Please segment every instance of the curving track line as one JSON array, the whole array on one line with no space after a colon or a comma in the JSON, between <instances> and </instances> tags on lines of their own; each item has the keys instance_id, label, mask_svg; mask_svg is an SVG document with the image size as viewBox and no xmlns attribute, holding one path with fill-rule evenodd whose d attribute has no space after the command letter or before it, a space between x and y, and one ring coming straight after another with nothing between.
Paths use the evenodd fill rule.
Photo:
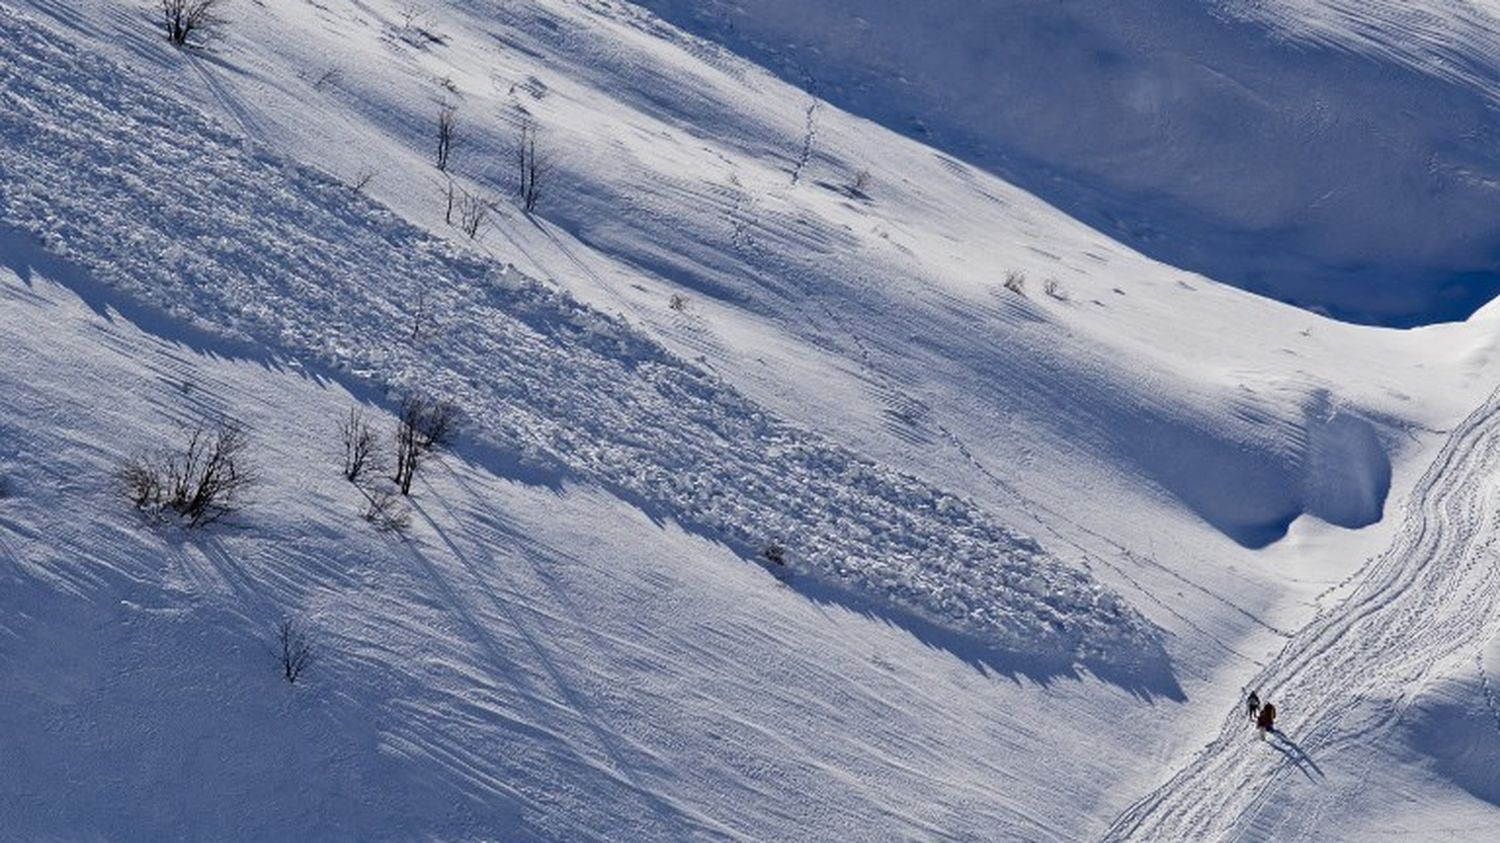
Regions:
<instances>
[{"instance_id":1,"label":"curving track line","mask_svg":"<svg viewBox=\"0 0 1500 843\"><path fill-rule=\"evenodd\" d=\"M1304 806L1295 823L1304 830L1316 824L1324 808L1350 794L1322 779L1330 761L1390 732L1431 672L1464 664L1500 631L1500 554L1496 550L1500 489L1500 396L1499 389L1453 431L1438 456L1414 487L1391 547L1365 565L1360 584L1342 604L1321 613L1295 635L1252 683L1285 715L1278 724L1287 737L1274 740L1281 754L1244 749L1255 737L1238 705L1226 716L1218 735L1165 783L1118 816L1102 839L1167 841L1283 838L1293 829L1271 827L1289 821L1264 812L1273 796L1282 795L1289 779L1319 779L1318 804Z\"/></svg>"}]
</instances>

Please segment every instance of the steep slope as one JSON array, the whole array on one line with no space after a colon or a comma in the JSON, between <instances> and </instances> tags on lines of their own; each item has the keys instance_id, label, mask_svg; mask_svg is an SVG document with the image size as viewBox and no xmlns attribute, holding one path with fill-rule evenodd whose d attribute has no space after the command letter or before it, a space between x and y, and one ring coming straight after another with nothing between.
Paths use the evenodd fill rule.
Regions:
<instances>
[{"instance_id":1,"label":"steep slope","mask_svg":"<svg viewBox=\"0 0 1500 843\"><path fill-rule=\"evenodd\" d=\"M1218 736L1165 784L1121 815L1106 840L1355 838L1355 828L1380 828L1389 817L1389 794L1370 795L1370 772L1399 762L1407 743L1443 761L1452 758L1442 747L1477 743L1479 758L1458 760L1447 774L1491 807L1450 797L1443 838L1483 840L1492 836L1496 780L1493 766L1500 713L1484 664L1484 654L1500 633L1500 609L1493 597L1500 584L1500 557L1495 553L1500 419L1499 392L1454 430L1445 447L1418 483L1392 546L1349 580L1350 595L1292 637L1277 658L1247 684L1286 713L1266 744L1257 744L1242 711L1229 713ZM1447 694L1481 703L1470 716L1445 714L1430 702L1432 686L1450 675L1469 680ZM1438 712L1423 712L1424 699Z\"/></svg>"},{"instance_id":2,"label":"steep slope","mask_svg":"<svg viewBox=\"0 0 1500 843\"><path fill-rule=\"evenodd\" d=\"M1035 543L1009 532L968 503L809 437L614 321L504 269L456 254L334 182L239 143L200 117L58 47L18 17L0 12L6 48L0 167L27 177L7 186L0 224L39 235L55 254L67 256L100 280L221 332L368 378L389 389L449 398L462 406L482 440L516 460L601 482L661 517L670 517L752 556L772 540L791 544L792 569L821 574L825 583L890 596L893 603L982 636L1006 651L1039 656L1050 670L1067 668L1074 659L1130 664L1158 659L1148 626L1090 580L1049 560ZM19 260L30 261L23 239L9 238Z\"/></svg>"},{"instance_id":3,"label":"steep slope","mask_svg":"<svg viewBox=\"0 0 1500 843\"><path fill-rule=\"evenodd\" d=\"M1491 319L1401 333L1344 325L1156 263L987 172L841 110L629 4L556 0L446 4L230 4L231 22L207 50L175 51L161 42L148 10L103 0L25 3L32 18L6 17L0 180L4 264L24 279L14 300L54 308L42 277L190 347L255 362L216 376L215 405L244 389L267 398L256 428L285 445L287 465L317 465L318 439L354 394L382 405L410 387L458 397L471 416L464 463L419 498L418 560L394 555L402 587L372 599L380 617L424 618L397 655L372 655L382 631L348 628L297 597L359 659L334 679L401 689L391 702L340 709L340 725L375 721L384 739L339 748L340 728L294 780L352 768L384 794L425 780L420 799L349 805L321 836L480 839L497 828L538 837L1076 839L1093 836L1216 733L1243 686L1392 534L1448 431L1489 394L1498 373ZM56 721L75 731L84 712L129 696L135 719L105 772L120 781L144 776L123 760L158 731L140 669L67 675L76 655L22 687L21 718L46 719L48 687L84 688L94 695ZM239 547L266 564L264 580L237 592L262 606L231 637L258 645L285 583L349 582L276 548L290 539L346 541L351 504L342 501ZM63 743L33 742L6 793L38 834L72 835L35 782L57 783L97 753L77 731ZM118 518L102 487L85 504L67 496L20 501L4 535L25 573L18 600L50 605L48 512L63 504ZM82 411L56 412L71 434L11 449L23 487L57 482L35 454L86 452L66 476L101 478L126 448ZM1451 775L1434 793L1489 792L1476 761L1429 737L1473 700L1474 676L1458 674L1424 704L1411 745ZM296 836L307 810L268 820L224 804L165 808L153 796L139 801L142 838L205 822L208 836ZM512 209L514 141L529 119L554 164L537 214ZM6 390L22 396L68 393L24 309L5 340L34 361ZM474 239L444 220L449 177L456 190L496 201ZM786 589L741 560L780 538L799 573ZM435 115L456 104L461 131L447 175L431 166ZM32 642L67 638L67 612L44 612L11 639L14 665ZM241 770L215 764L200 776L240 792L277 759L260 755ZM74 608L107 637L120 595L106 588ZM422 668L455 663L459 677L429 696L401 660L415 653ZM327 395L258 380L257 367L310 371ZM102 571L135 565L80 540L60 552ZM215 554L196 574L239 582L242 566ZM1389 792L1407 792L1421 763L1404 758ZM81 318L81 349L110 329ZM153 409L117 421L161 430ZM133 343L110 383L148 352ZM515 578L534 562L545 588ZM156 758L194 756L186 739ZM1386 814L1431 829L1429 816Z\"/></svg>"},{"instance_id":4,"label":"steep slope","mask_svg":"<svg viewBox=\"0 0 1500 843\"><path fill-rule=\"evenodd\" d=\"M1154 707L1118 685L1057 677L1047 685L989 670L975 653L934 646L878 616L811 599L729 552L584 482L545 486L492 473L485 449L465 446L419 473L408 536L381 535L358 517L364 498L340 476L335 424L352 406L363 406L384 439L394 422L376 396L288 358L218 341L52 267L32 266L27 280L0 268L0 483L0 841L177 839L281 841L698 840L1077 838L1099 822L1072 807L1078 798L1121 807L1111 785L1157 737L1114 733L1116 713ZM179 443L185 426L225 414L247 426L258 484L237 517L199 532L146 523L120 496L111 475L127 455ZM317 659L294 686L282 681L272 649L275 623L290 616L310 631ZM1072 714L1043 729L1029 713L1056 705Z\"/></svg>"},{"instance_id":5,"label":"steep slope","mask_svg":"<svg viewBox=\"0 0 1500 843\"><path fill-rule=\"evenodd\" d=\"M1339 0L1145 0L862 2L641 0L670 21L730 46L838 105L1004 175L1112 236L1163 261L1307 307L1378 324L1408 325L1463 318L1494 296L1500 231L1491 214L1500 167L1495 109L1500 88L1497 6L1486 0L1358 2Z\"/></svg>"}]
</instances>

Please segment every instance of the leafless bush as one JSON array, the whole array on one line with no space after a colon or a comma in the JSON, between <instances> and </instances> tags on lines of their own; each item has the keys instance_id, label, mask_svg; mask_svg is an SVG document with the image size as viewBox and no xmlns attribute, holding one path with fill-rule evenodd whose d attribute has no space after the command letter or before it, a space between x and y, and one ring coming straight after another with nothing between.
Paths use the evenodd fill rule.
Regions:
<instances>
[{"instance_id":1,"label":"leafless bush","mask_svg":"<svg viewBox=\"0 0 1500 843\"><path fill-rule=\"evenodd\" d=\"M1005 289L1015 294L1025 296L1026 275L1022 271L1016 270L1009 270L1006 274L1004 284Z\"/></svg>"},{"instance_id":2,"label":"leafless bush","mask_svg":"<svg viewBox=\"0 0 1500 843\"><path fill-rule=\"evenodd\" d=\"M211 426L200 426L191 431L185 444L180 450L129 459L119 470L118 477L127 497L135 507L154 516L171 511L193 528L206 525L238 510L245 492L256 482L246 463L248 440L244 429L229 421L220 421Z\"/></svg>"},{"instance_id":3,"label":"leafless bush","mask_svg":"<svg viewBox=\"0 0 1500 843\"><path fill-rule=\"evenodd\" d=\"M339 430L343 451L343 474L349 482L358 484L370 472L380 470L375 433L358 408L351 408L347 417L339 421Z\"/></svg>"},{"instance_id":4,"label":"leafless bush","mask_svg":"<svg viewBox=\"0 0 1500 843\"><path fill-rule=\"evenodd\" d=\"M437 138L436 165L438 170L444 172L448 170L449 162L456 126L456 106L445 104L440 108L437 125Z\"/></svg>"},{"instance_id":5,"label":"leafless bush","mask_svg":"<svg viewBox=\"0 0 1500 843\"><path fill-rule=\"evenodd\" d=\"M774 540L763 547L761 553L762 557L768 561L778 566L783 566L786 564L785 559L785 549L780 542Z\"/></svg>"},{"instance_id":6,"label":"leafless bush","mask_svg":"<svg viewBox=\"0 0 1500 843\"><path fill-rule=\"evenodd\" d=\"M476 237L479 230L487 218L490 210L490 204L478 194L473 194L461 190L457 203L458 219L458 227L471 239Z\"/></svg>"},{"instance_id":7,"label":"leafless bush","mask_svg":"<svg viewBox=\"0 0 1500 843\"><path fill-rule=\"evenodd\" d=\"M1069 300L1069 296L1063 289L1059 280L1053 276L1045 279L1043 288L1046 295L1056 300L1065 302Z\"/></svg>"},{"instance_id":8,"label":"leafless bush","mask_svg":"<svg viewBox=\"0 0 1500 843\"><path fill-rule=\"evenodd\" d=\"M396 472L393 478L403 496L409 495L415 473L433 449L450 444L457 431L458 417L456 408L446 401L417 398L408 398L402 403L396 436L397 454Z\"/></svg>"},{"instance_id":9,"label":"leafless bush","mask_svg":"<svg viewBox=\"0 0 1500 843\"><path fill-rule=\"evenodd\" d=\"M522 120L516 149L515 158L518 171L518 195L524 212L531 214L537 206L542 190L551 171L550 157L538 149L538 128L529 117Z\"/></svg>"},{"instance_id":10,"label":"leafless bush","mask_svg":"<svg viewBox=\"0 0 1500 843\"><path fill-rule=\"evenodd\" d=\"M298 623L289 619L282 621L277 625L275 635L275 649L284 679L290 684L294 684L301 675L314 661L314 649L307 631Z\"/></svg>"},{"instance_id":11,"label":"leafless bush","mask_svg":"<svg viewBox=\"0 0 1500 843\"><path fill-rule=\"evenodd\" d=\"M348 184L349 189L354 193L361 193L371 182L376 174L374 170L370 168L361 168Z\"/></svg>"},{"instance_id":12,"label":"leafless bush","mask_svg":"<svg viewBox=\"0 0 1500 843\"><path fill-rule=\"evenodd\" d=\"M411 524L411 511L397 494L385 488L376 488L365 492L367 503L360 516L381 532L404 534Z\"/></svg>"},{"instance_id":13,"label":"leafless bush","mask_svg":"<svg viewBox=\"0 0 1500 843\"><path fill-rule=\"evenodd\" d=\"M868 190L873 182L873 174L867 169L860 169L853 176L847 188L849 194L853 197L863 199L868 198Z\"/></svg>"},{"instance_id":14,"label":"leafless bush","mask_svg":"<svg viewBox=\"0 0 1500 843\"><path fill-rule=\"evenodd\" d=\"M322 71L312 82L312 88L315 90L322 90L326 87L339 84L342 79L343 74L342 69L336 66L331 66Z\"/></svg>"},{"instance_id":15,"label":"leafless bush","mask_svg":"<svg viewBox=\"0 0 1500 843\"><path fill-rule=\"evenodd\" d=\"M189 45L190 38L196 36L200 39L211 36L215 28L225 22L218 12L223 0L160 0L164 26L170 43L181 47Z\"/></svg>"},{"instance_id":16,"label":"leafless bush","mask_svg":"<svg viewBox=\"0 0 1500 843\"><path fill-rule=\"evenodd\" d=\"M427 299L426 286L418 288L415 298L412 317L413 322L409 340L414 343L418 341L426 331L431 320Z\"/></svg>"},{"instance_id":17,"label":"leafless bush","mask_svg":"<svg viewBox=\"0 0 1500 843\"><path fill-rule=\"evenodd\" d=\"M414 46L421 47L429 43L443 44L446 37L435 32L436 22L423 6L415 4L403 4L398 13L402 21L400 36L408 43Z\"/></svg>"},{"instance_id":18,"label":"leafless bush","mask_svg":"<svg viewBox=\"0 0 1500 843\"><path fill-rule=\"evenodd\" d=\"M686 295L678 293L673 293L669 299L669 308L678 312L686 312L690 301Z\"/></svg>"}]
</instances>

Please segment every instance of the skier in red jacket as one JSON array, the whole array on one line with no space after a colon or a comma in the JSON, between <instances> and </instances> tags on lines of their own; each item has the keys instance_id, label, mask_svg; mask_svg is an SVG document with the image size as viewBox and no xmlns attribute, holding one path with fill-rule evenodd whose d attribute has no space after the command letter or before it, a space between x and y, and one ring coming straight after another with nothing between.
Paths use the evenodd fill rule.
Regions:
<instances>
[{"instance_id":1,"label":"skier in red jacket","mask_svg":"<svg viewBox=\"0 0 1500 843\"><path fill-rule=\"evenodd\" d=\"M1264 740L1265 734L1269 731L1274 732L1274 721L1276 713L1275 705L1267 701L1260 709L1256 724L1258 729L1260 738Z\"/></svg>"}]
</instances>

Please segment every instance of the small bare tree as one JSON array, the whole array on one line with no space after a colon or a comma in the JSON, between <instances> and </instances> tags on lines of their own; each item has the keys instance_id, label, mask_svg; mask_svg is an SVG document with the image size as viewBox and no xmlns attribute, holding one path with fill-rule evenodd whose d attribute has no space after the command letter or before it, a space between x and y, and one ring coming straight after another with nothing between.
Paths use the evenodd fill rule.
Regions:
<instances>
[{"instance_id":1,"label":"small bare tree","mask_svg":"<svg viewBox=\"0 0 1500 843\"><path fill-rule=\"evenodd\" d=\"M180 47L189 46L189 39L196 34L200 37L211 35L214 28L225 21L217 12L222 4L221 0L160 0L164 26L170 43Z\"/></svg>"},{"instance_id":2,"label":"small bare tree","mask_svg":"<svg viewBox=\"0 0 1500 843\"><path fill-rule=\"evenodd\" d=\"M862 199L868 198L868 191L873 182L873 175L869 169L860 169L853 176L847 187L847 192L855 198Z\"/></svg>"},{"instance_id":3,"label":"small bare tree","mask_svg":"<svg viewBox=\"0 0 1500 843\"><path fill-rule=\"evenodd\" d=\"M371 471L380 471L379 455L376 449L376 435L358 408L351 408L348 415L339 422L339 431L343 449L343 474L349 482L357 484Z\"/></svg>"},{"instance_id":4,"label":"small bare tree","mask_svg":"<svg viewBox=\"0 0 1500 843\"><path fill-rule=\"evenodd\" d=\"M137 509L156 515L169 510L185 520L188 527L200 527L238 510L245 492L256 482L246 463L247 436L243 428L229 421L222 420L211 426L200 426L192 430L184 447L178 451L134 458L124 464L117 474L126 494Z\"/></svg>"},{"instance_id":5,"label":"small bare tree","mask_svg":"<svg viewBox=\"0 0 1500 843\"><path fill-rule=\"evenodd\" d=\"M462 190L457 205L459 220L458 227L471 239L475 238L488 216L490 204L479 195Z\"/></svg>"},{"instance_id":6,"label":"small bare tree","mask_svg":"<svg viewBox=\"0 0 1500 843\"><path fill-rule=\"evenodd\" d=\"M777 566L785 566L786 562L785 557L786 550L778 540L774 540L762 548L761 554L763 558Z\"/></svg>"},{"instance_id":7,"label":"small bare tree","mask_svg":"<svg viewBox=\"0 0 1500 843\"><path fill-rule=\"evenodd\" d=\"M673 293L669 298L669 308L674 311L679 312L684 312L688 309L689 303L689 299L686 295L679 293Z\"/></svg>"},{"instance_id":8,"label":"small bare tree","mask_svg":"<svg viewBox=\"0 0 1500 843\"><path fill-rule=\"evenodd\" d=\"M417 290L412 317L413 322L409 340L414 343L418 341L426 330L431 319L427 299L427 291L425 285Z\"/></svg>"},{"instance_id":9,"label":"small bare tree","mask_svg":"<svg viewBox=\"0 0 1500 843\"><path fill-rule=\"evenodd\" d=\"M437 138L436 165L438 170L444 172L448 170L449 160L454 139L457 110L456 106L446 104L440 107L437 125Z\"/></svg>"},{"instance_id":10,"label":"small bare tree","mask_svg":"<svg viewBox=\"0 0 1500 843\"><path fill-rule=\"evenodd\" d=\"M413 397L403 400L396 435L396 470L393 478L403 496L409 495L414 475L428 454L435 448L450 444L457 431L458 415L455 406L445 401Z\"/></svg>"},{"instance_id":11,"label":"small bare tree","mask_svg":"<svg viewBox=\"0 0 1500 843\"><path fill-rule=\"evenodd\" d=\"M538 128L529 117L522 120L516 150L516 162L518 170L518 195L524 212L529 214L533 212L537 206L543 188L551 170L550 158L538 149Z\"/></svg>"},{"instance_id":12,"label":"small bare tree","mask_svg":"<svg viewBox=\"0 0 1500 843\"><path fill-rule=\"evenodd\" d=\"M373 169L366 167L357 172L352 180L348 182L349 189L354 193L362 193L375 177L377 173Z\"/></svg>"},{"instance_id":13,"label":"small bare tree","mask_svg":"<svg viewBox=\"0 0 1500 843\"><path fill-rule=\"evenodd\" d=\"M1023 271L1011 269L1006 274L1004 284L1005 289L1015 294L1025 296L1026 275Z\"/></svg>"},{"instance_id":14,"label":"small bare tree","mask_svg":"<svg viewBox=\"0 0 1500 843\"><path fill-rule=\"evenodd\" d=\"M310 639L305 629L295 621L288 619L282 621L277 625L275 637L275 649L284 680L293 685L301 675L314 662L314 650Z\"/></svg>"},{"instance_id":15,"label":"small bare tree","mask_svg":"<svg viewBox=\"0 0 1500 843\"><path fill-rule=\"evenodd\" d=\"M1060 301L1065 302L1069 301L1069 297L1067 293L1063 288L1060 281L1054 277L1048 277L1044 282L1043 288L1045 294L1054 299Z\"/></svg>"}]
</instances>

